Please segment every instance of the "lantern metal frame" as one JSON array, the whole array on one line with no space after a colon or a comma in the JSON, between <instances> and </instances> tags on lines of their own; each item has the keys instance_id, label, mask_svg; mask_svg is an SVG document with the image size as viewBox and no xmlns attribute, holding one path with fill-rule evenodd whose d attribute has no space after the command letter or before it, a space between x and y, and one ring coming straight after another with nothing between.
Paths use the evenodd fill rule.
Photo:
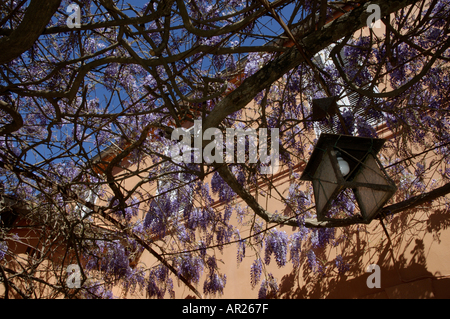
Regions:
<instances>
[{"instance_id":1,"label":"lantern metal frame","mask_svg":"<svg viewBox=\"0 0 450 319\"><path fill-rule=\"evenodd\" d=\"M300 179L306 181L312 181L318 221L329 221L344 220L327 216L334 201L344 189L352 189L362 216L356 216L359 222L368 224L374 219L379 211L394 194L398 188L386 172L377 156L385 141L385 139L360 137L345 135L322 133L320 136ZM350 172L345 176L341 174L337 158L337 151L350 167Z\"/></svg>"}]
</instances>

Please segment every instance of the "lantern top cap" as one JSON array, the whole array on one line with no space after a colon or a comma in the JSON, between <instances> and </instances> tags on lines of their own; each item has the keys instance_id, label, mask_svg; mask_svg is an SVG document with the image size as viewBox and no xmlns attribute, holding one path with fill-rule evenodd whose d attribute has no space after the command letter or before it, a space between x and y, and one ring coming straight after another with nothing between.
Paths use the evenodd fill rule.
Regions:
<instances>
[{"instance_id":1,"label":"lantern top cap","mask_svg":"<svg viewBox=\"0 0 450 319\"><path fill-rule=\"evenodd\" d=\"M386 140L378 138L362 137L353 136L349 135L337 134L322 133L319 138L300 179L302 180L311 181L311 178L321 163L324 153L329 149L341 150L351 152L359 152L367 154L370 153L376 156L381 149Z\"/></svg>"}]
</instances>

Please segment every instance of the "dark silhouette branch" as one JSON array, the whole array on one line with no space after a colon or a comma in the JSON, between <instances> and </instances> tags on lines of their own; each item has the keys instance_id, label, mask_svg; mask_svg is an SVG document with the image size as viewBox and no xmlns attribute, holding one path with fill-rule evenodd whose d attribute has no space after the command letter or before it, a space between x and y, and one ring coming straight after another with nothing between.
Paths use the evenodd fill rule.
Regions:
<instances>
[{"instance_id":1,"label":"dark silhouette branch","mask_svg":"<svg viewBox=\"0 0 450 319\"><path fill-rule=\"evenodd\" d=\"M51 18L58 8L62 0L50 0L44 1L36 0L32 0L26 11L23 19L17 29L13 30L10 35L0 38L0 64L4 64L11 61L33 46L33 45L42 33L49 22Z\"/></svg>"},{"instance_id":2,"label":"dark silhouette branch","mask_svg":"<svg viewBox=\"0 0 450 319\"><path fill-rule=\"evenodd\" d=\"M18 130L23 126L23 119L19 112L18 112L12 108L9 104L1 100L0 101L0 109L12 117L12 122L3 126L4 127L0 127L0 135L2 135L9 134Z\"/></svg>"}]
</instances>

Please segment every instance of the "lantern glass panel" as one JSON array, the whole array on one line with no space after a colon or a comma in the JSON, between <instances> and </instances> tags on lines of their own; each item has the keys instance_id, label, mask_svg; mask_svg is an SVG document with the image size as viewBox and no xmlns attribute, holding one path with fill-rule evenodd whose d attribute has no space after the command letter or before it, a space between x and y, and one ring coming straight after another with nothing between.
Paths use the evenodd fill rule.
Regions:
<instances>
[{"instance_id":1,"label":"lantern glass panel","mask_svg":"<svg viewBox=\"0 0 450 319\"><path fill-rule=\"evenodd\" d=\"M360 187L355 190L355 195L357 199L363 218L369 221L379 210L391 196L391 193L384 191L377 190L370 188L364 187Z\"/></svg>"},{"instance_id":2,"label":"lantern glass panel","mask_svg":"<svg viewBox=\"0 0 450 319\"><path fill-rule=\"evenodd\" d=\"M364 162L359 173L355 176L354 181L357 182L376 184L386 185L390 185L384 174L381 170L376 160L373 155L369 153L366 158Z\"/></svg>"},{"instance_id":3,"label":"lantern glass panel","mask_svg":"<svg viewBox=\"0 0 450 319\"><path fill-rule=\"evenodd\" d=\"M319 215L321 215L328 202L332 197L333 193L335 192L339 185L337 183L337 179L332 168L331 161L330 157L328 152L325 152L322 162L316 171L313 181L313 185L314 191L317 210Z\"/></svg>"},{"instance_id":4,"label":"lantern glass panel","mask_svg":"<svg viewBox=\"0 0 450 319\"><path fill-rule=\"evenodd\" d=\"M371 184L371 187L359 187L354 191L363 216L366 219L371 219L377 212L388 200L392 196L393 192L385 189L377 189L377 187L392 186L388 178L381 169L376 159L372 154L368 154L358 174L353 181L358 182Z\"/></svg>"}]
</instances>

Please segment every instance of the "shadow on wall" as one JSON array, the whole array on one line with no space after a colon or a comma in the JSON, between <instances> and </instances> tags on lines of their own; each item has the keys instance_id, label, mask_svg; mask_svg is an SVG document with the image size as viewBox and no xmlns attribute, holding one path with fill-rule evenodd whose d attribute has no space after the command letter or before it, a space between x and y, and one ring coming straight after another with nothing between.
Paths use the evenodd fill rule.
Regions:
<instances>
[{"instance_id":1,"label":"shadow on wall","mask_svg":"<svg viewBox=\"0 0 450 319\"><path fill-rule=\"evenodd\" d=\"M376 221L367 226L354 226L339 230L341 234L335 239L334 246L314 250L318 259L324 261L321 268L320 272L313 272L307 265L305 255L300 267L280 279L278 298L284 299L355 298L380 298L391 299L400 298L409 299L432 298L450 298L450 277L437 271L433 273L428 270L427 257L432 249L436 255L441 251L448 251L448 243L442 242L442 234L449 231L450 219L450 212L439 210L428 211L417 210L396 215L385 221L389 237L384 232L380 222ZM369 288L367 284L368 279L372 272L366 272L367 266L371 264L377 264L380 268L380 288ZM328 258L340 251L347 268L344 273L339 273L333 258ZM313 248L306 246L304 252Z\"/></svg>"}]
</instances>

